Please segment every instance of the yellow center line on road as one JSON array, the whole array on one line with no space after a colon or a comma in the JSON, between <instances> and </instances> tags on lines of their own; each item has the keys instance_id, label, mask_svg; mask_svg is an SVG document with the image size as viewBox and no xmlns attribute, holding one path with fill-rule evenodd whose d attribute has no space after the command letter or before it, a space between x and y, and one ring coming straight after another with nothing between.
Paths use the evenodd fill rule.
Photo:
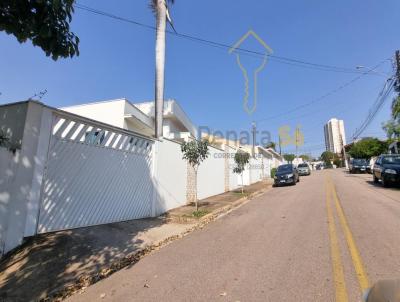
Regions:
<instances>
[{"instance_id":1,"label":"yellow center line on road","mask_svg":"<svg viewBox=\"0 0 400 302\"><path fill-rule=\"evenodd\" d=\"M348 298L346 286L345 282L344 273L341 257L338 241L335 224L334 217L331 205L331 188L326 177L325 181L326 195L326 203L328 219L328 225L330 241L331 253L332 264L334 281L335 287L336 297L335 302L347 302Z\"/></svg>"},{"instance_id":2,"label":"yellow center line on road","mask_svg":"<svg viewBox=\"0 0 400 302\"><path fill-rule=\"evenodd\" d=\"M353 264L358 280L362 293L370 287L367 274L365 269L358 249L348 223L336 191L335 187L331 179L328 179L335 203L336 208L339 218L339 220L343 230L351 256Z\"/></svg>"}]
</instances>

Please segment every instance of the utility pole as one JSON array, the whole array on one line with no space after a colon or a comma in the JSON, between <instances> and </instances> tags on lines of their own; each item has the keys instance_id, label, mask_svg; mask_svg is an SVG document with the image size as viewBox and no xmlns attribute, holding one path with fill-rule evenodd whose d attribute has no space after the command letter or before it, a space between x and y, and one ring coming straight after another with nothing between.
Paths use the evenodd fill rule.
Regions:
<instances>
[{"instance_id":1,"label":"utility pole","mask_svg":"<svg viewBox=\"0 0 400 302\"><path fill-rule=\"evenodd\" d=\"M281 146L281 137L282 136L278 135L279 139L279 154L282 155Z\"/></svg>"},{"instance_id":2,"label":"utility pole","mask_svg":"<svg viewBox=\"0 0 400 302\"><path fill-rule=\"evenodd\" d=\"M252 142L252 155L254 159L255 157L255 149L256 133L256 126L255 122L252 122L252 139L253 137Z\"/></svg>"},{"instance_id":3,"label":"utility pole","mask_svg":"<svg viewBox=\"0 0 400 302\"><path fill-rule=\"evenodd\" d=\"M345 168L348 170L349 169L347 159L345 147L343 142L343 138L341 133L340 136L340 143L342 147L343 158L345 163Z\"/></svg>"},{"instance_id":4,"label":"utility pole","mask_svg":"<svg viewBox=\"0 0 400 302\"><path fill-rule=\"evenodd\" d=\"M395 60L397 69L396 70L396 75L397 79L395 85L395 87L396 91L400 93L400 50L397 50L395 53Z\"/></svg>"},{"instance_id":5,"label":"utility pole","mask_svg":"<svg viewBox=\"0 0 400 302\"><path fill-rule=\"evenodd\" d=\"M296 161L297 163L298 153L298 129L299 131L298 127L296 127L295 136L296 153Z\"/></svg>"},{"instance_id":6,"label":"utility pole","mask_svg":"<svg viewBox=\"0 0 400 302\"><path fill-rule=\"evenodd\" d=\"M167 15L167 8L165 0L157 0L156 9L156 46L155 50L156 60L155 83L155 138L162 137L163 124L164 90L164 81L165 59L165 38Z\"/></svg>"}]
</instances>

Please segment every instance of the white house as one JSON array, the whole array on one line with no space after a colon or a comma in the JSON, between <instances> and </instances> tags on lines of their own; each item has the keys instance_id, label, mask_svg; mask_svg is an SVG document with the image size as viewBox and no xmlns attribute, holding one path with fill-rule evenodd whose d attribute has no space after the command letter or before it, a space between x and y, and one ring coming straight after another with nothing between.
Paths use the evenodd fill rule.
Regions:
<instances>
[{"instance_id":1,"label":"white house","mask_svg":"<svg viewBox=\"0 0 400 302\"><path fill-rule=\"evenodd\" d=\"M153 136L154 132L154 102L145 102L133 104L124 98L64 107L59 109L88 118L148 136ZM170 139L180 140L184 140L190 137L196 137L197 131L195 126L180 106L175 100L168 100L164 102L163 125L163 136Z\"/></svg>"}]
</instances>

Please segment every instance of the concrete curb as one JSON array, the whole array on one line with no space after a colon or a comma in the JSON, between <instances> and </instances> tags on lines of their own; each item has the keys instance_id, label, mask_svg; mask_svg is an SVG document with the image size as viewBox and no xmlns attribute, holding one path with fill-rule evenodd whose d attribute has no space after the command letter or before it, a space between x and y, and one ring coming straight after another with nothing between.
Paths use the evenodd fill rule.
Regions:
<instances>
[{"instance_id":1,"label":"concrete curb","mask_svg":"<svg viewBox=\"0 0 400 302\"><path fill-rule=\"evenodd\" d=\"M174 241L182 238L197 230L201 229L210 223L224 216L246 204L253 199L265 193L271 189L271 185L267 185L267 188L259 190L235 201L231 204L220 208L215 211L200 218L195 225L191 227L179 234L171 236L140 249L116 261L108 267L101 270L96 274L80 276L72 285L61 287L50 292L47 298L40 300L43 301L62 301L74 294L83 293L86 288L110 276L114 273L129 265L134 265L146 256L168 245Z\"/></svg>"}]
</instances>

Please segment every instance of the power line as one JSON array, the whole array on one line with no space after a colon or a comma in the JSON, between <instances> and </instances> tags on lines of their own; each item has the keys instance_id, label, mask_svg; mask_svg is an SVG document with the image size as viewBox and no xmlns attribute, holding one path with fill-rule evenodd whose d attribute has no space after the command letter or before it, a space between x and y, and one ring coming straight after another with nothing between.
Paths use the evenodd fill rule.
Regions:
<instances>
[{"instance_id":1,"label":"power line","mask_svg":"<svg viewBox=\"0 0 400 302\"><path fill-rule=\"evenodd\" d=\"M298 106L280 114L256 121L257 122L261 122L289 114L290 113L314 104L345 88L363 77L363 76L373 74L374 70L384 63L387 59L381 62L370 70L364 72L352 69L330 65L314 63L296 59L264 53L243 48L236 48L236 50L242 54L249 55L255 57L260 57L264 58L266 56L275 61L281 63L305 68L309 68L324 71L348 73L355 73L360 75L343 84L331 91L307 103ZM155 26L148 25L134 20L119 16L103 11L84 5L76 3L74 7L88 12L99 15L153 30L157 30ZM172 31L166 30L167 33L175 36L204 44L209 46L226 49L230 49L232 45L205 39L191 35L179 33ZM379 109L380 109L389 93L389 90L385 96L370 113L360 128L355 135L360 135L370 123ZM393 89L394 82L393 80L392 87Z\"/></svg>"},{"instance_id":2,"label":"power line","mask_svg":"<svg viewBox=\"0 0 400 302\"><path fill-rule=\"evenodd\" d=\"M254 57L263 58L267 56L274 61L281 63L305 68L309 68L324 71L348 73L364 74L373 74L372 72L366 73L355 69L317 63L309 62L302 60L287 57L274 55L242 48L236 48L236 50L242 54L249 55ZM77 3L76 2L75 7L82 10L95 14L131 24L156 31L156 27L151 25L145 24L134 20L119 16L103 11L84 5ZM213 47L227 49L231 49L232 46L227 44L206 39L187 34L179 33L172 31L166 30L167 33L178 37L197 42Z\"/></svg>"},{"instance_id":3,"label":"power line","mask_svg":"<svg viewBox=\"0 0 400 302\"><path fill-rule=\"evenodd\" d=\"M355 132L352 137L353 137L353 140L357 139L369 125L382 107L385 102L392 91L394 87L396 79L393 77L391 78L390 78L386 81L384 86L380 92L377 98L369 112L366 118L361 125Z\"/></svg>"},{"instance_id":4,"label":"power line","mask_svg":"<svg viewBox=\"0 0 400 302\"><path fill-rule=\"evenodd\" d=\"M325 94L315 99L286 111L276 115L270 116L269 117L258 120L256 120L257 123L266 121L270 121L271 119L275 119L286 115L309 106L313 105L342 90L360 79L364 76L372 72L382 65L385 62L390 59L385 59L380 62L371 69L362 73L362 74L339 86Z\"/></svg>"}]
</instances>

